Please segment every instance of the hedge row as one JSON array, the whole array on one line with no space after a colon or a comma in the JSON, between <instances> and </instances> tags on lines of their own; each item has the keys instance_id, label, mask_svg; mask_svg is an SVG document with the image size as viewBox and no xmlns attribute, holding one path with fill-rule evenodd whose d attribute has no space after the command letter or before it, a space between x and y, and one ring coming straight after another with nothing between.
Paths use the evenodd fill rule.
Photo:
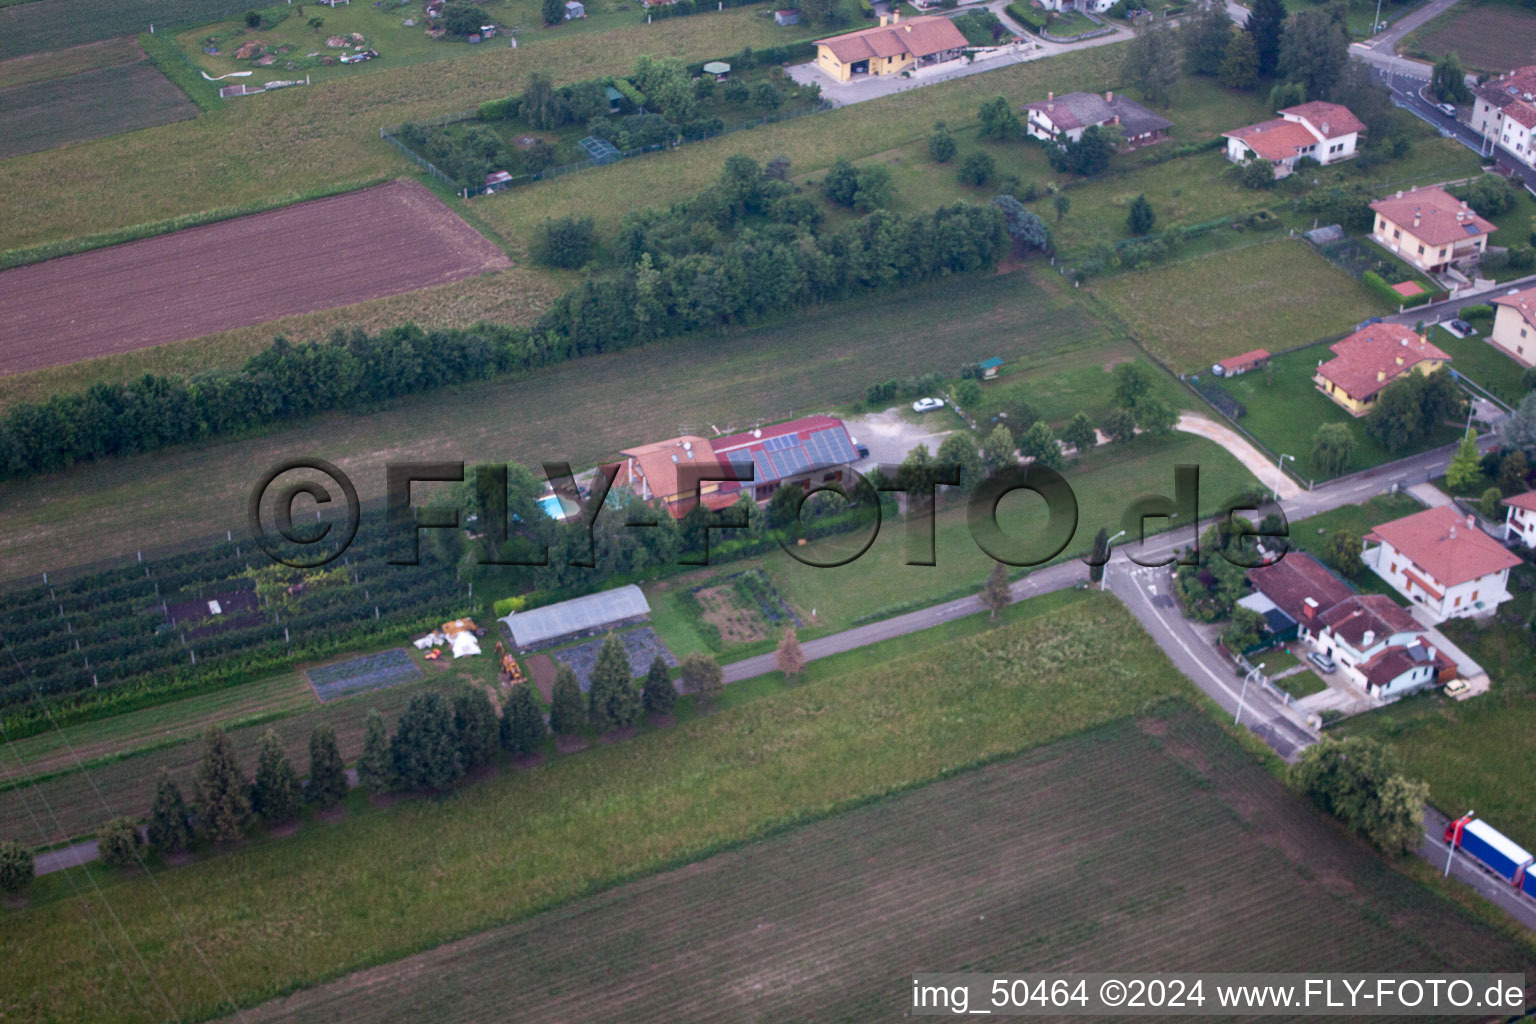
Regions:
<instances>
[{"instance_id":1,"label":"hedge row","mask_svg":"<svg viewBox=\"0 0 1536 1024\"><path fill-rule=\"evenodd\" d=\"M1044 11L1037 10L1024 2L1013 2L1006 9L1009 16L1019 23L1037 32L1044 31L1049 18Z\"/></svg>"},{"instance_id":2,"label":"hedge row","mask_svg":"<svg viewBox=\"0 0 1536 1024\"><path fill-rule=\"evenodd\" d=\"M1411 297L1406 297L1397 292L1377 272L1366 270L1362 276L1362 283L1382 300L1395 307L1412 308L1429 303L1434 299L1434 293L1425 290Z\"/></svg>"},{"instance_id":3,"label":"hedge row","mask_svg":"<svg viewBox=\"0 0 1536 1024\"><path fill-rule=\"evenodd\" d=\"M748 47L731 55L687 64L687 71L692 76L700 76L704 64L718 59L731 65L734 70L749 69L756 66L782 65L793 61L813 59L816 55L816 45L812 40L755 49Z\"/></svg>"}]
</instances>

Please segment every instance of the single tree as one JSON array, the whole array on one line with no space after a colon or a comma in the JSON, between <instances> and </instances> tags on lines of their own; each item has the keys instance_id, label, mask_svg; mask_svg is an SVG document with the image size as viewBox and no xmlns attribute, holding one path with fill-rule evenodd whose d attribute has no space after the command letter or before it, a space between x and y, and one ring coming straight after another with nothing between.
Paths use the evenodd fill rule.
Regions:
<instances>
[{"instance_id":1,"label":"single tree","mask_svg":"<svg viewBox=\"0 0 1536 1024\"><path fill-rule=\"evenodd\" d=\"M935 123L928 140L928 150L931 157L936 163L946 163L955 156L957 149L957 144L952 132L948 128L945 122L941 121Z\"/></svg>"},{"instance_id":2,"label":"single tree","mask_svg":"<svg viewBox=\"0 0 1536 1024\"><path fill-rule=\"evenodd\" d=\"M652 715L666 715L671 713L677 699L677 692L671 677L670 668L661 656L657 655L652 661L646 676L642 691L642 700L645 710Z\"/></svg>"},{"instance_id":3,"label":"single tree","mask_svg":"<svg viewBox=\"0 0 1536 1024\"><path fill-rule=\"evenodd\" d=\"M1526 478L1529 471L1528 460L1523 452L1515 451L1503 457L1500 463L1497 476L1497 484L1504 496L1512 496L1527 490Z\"/></svg>"},{"instance_id":4,"label":"single tree","mask_svg":"<svg viewBox=\"0 0 1536 1024\"><path fill-rule=\"evenodd\" d=\"M1069 211L1071 206L1070 199L1066 194L1058 193L1053 199L1053 206L1057 216L1058 223L1062 221Z\"/></svg>"},{"instance_id":5,"label":"single tree","mask_svg":"<svg viewBox=\"0 0 1536 1024\"><path fill-rule=\"evenodd\" d=\"M806 665L806 659L795 630L792 626L786 629L776 649L776 667L782 674L791 679L796 678L804 672Z\"/></svg>"},{"instance_id":6,"label":"single tree","mask_svg":"<svg viewBox=\"0 0 1536 1024\"><path fill-rule=\"evenodd\" d=\"M1222 634L1222 643L1233 656L1240 655L1259 644L1262 640L1265 628L1263 618L1249 608L1237 607L1233 609L1229 624Z\"/></svg>"},{"instance_id":7,"label":"single tree","mask_svg":"<svg viewBox=\"0 0 1536 1024\"><path fill-rule=\"evenodd\" d=\"M989 610L989 620L995 620L997 613L1008 606L1012 602L1012 598L1007 569L1002 562L995 562L979 594L980 604Z\"/></svg>"},{"instance_id":8,"label":"single tree","mask_svg":"<svg viewBox=\"0 0 1536 1024\"><path fill-rule=\"evenodd\" d=\"M596 246L597 240L593 219L567 216L559 219L546 219L532 246L532 254L537 261L551 267L570 269L579 268L588 262Z\"/></svg>"},{"instance_id":9,"label":"single tree","mask_svg":"<svg viewBox=\"0 0 1536 1024\"><path fill-rule=\"evenodd\" d=\"M891 173L886 166L878 164L860 168L855 176L856 188L853 207L860 212L870 212L887 207L893 199L894 189Z\"/></svg>"},{"instance_id":10,"label":"single tree","mask_svg":"<svg viewBox=\"0 0 1536 1024\"><path fill-rule=\"evenodd\" d=\"M1435 63L1432 74L1431 88L1440 102L1460 105L1472 102L1472 94L1465 81L1465 72L1456 53L1448 53Z\"/></svg>"},{"instance_id":11,"label":"single tree","mask_svg":"<svg viewBox=\"0 0 1536 1024\"><path fill-rule=\"evenodd\" d=\"M251 792L251 808L267 824L276 824L289 821L298 816L301 804L301 796L297 776L275 731L269 727L259 743L256 772Z\"/></svg>"},{"instance_id":12,"label":"single tree","mask_svg":"<svg viewBox=\"0 0 1536 1024\"><path fill-rule=\"evenodd\" d=\"M382 716L377 709L371 709L366 716L363 746L357 763L358 785L374 793L386 792L394 788L393 770L388 737Z\"/></svg>"},{"instance_id":13,"label":"single tree","mask_svg":"<svg viewBox=\"0 0 1536 1024\"><path fill-rule=\"evenodd\" d=\"M204 754L195 776L198 830L201 836L215 843L226 843L240 838L249 824L251 811L249 783L239 765L231 741L222 728L210 726L204 734Z\"/></svg>"},{"instance_id":14,"label":"single tree","mask_svg":"<svg viewBox=\"0 0 1536 1024\"><path fill-rule=\"evenodd\" d=\"M851 163L845 159L838 159L828 170L821 184L822 193L831 201L840 205L851 207L854 203L858 189L857 171Z\"/></svg>"},{"instance_id":15,"label":"single tree","mask_svg":"<svg viewBox=\"0 0 1536 1024\"><path fill-rule=\"evenodd\" d=\"M1219 69L1219 79L1224 86L1234 89L1251 90L1257 85L1259 72L1259 58L1252 33L1244 31L1238 31L1233 34L1227 47Z\"/></svg>"},{"instance_id":16,"label":"single tree","mask_svg":"<svg viewBox=\"0 0 1536 1024\"><path fill-rule=\"evenodd\" d=\"M548 731L543 715L529 684L518 684L513 687L504 704L500 724L500 743L504 751L514 755L524 755L534 753L543 741Z\"/></svg>"},{"instance_id":17,"label":"single tree","mask_svg":"<svg viewBox=\"0 0 1536 1024\"><path fill-rule=\"evenodd\" d=\"M1021 256L1029 251L1046 248L1049 243L1049 233L1043 221L1013 196L1005 194L994 197L991 204L1001 210L1005 218L1007 232L1013 243L1015 254Z\"/></svg>"},{"instance_id":18,"label":"single tree","mask_svg":"<svg viewBox=\"0 0 1536 1024\"><path fill-rule=\"evenodd\" d=\"M1278 69L1287 81L1303 83L1307 96L1321 99L1331 94L1349 60L1347 35L1343 27L1325 10L1308 10L1299 12L1287 19L1282 32Z\"/></svg>"},{"instance_id":19,"label":"single tree","mask_svg":"<svg viewBox=\"0 0 1536 1024\"><path fill-rule=\"evenodd\" d=\"M1134 409L1140 399L1150 391L1151 379L1142 365L1136 362L1124 362L1115 366L1113 371L1114 389L1114 398L1116 406L1126 409Z\"/></svg>"},{"instance_id":20,"label":"single tree","mask_svg":"<svg viewBox=\"0 0 1536 1024\"><path fill-rule=\"evenodd\" d=\"M1513 414L1505 418L1499 425L1499 436L1502 443L1508 447L1523 451L1536 451L1536 389L1526 394Z\"/></svg>"},{"instance_id":21,"label":"single tree","mask_svg":"<svg viewBox=\"0 0 1536 1024\"><path fill-rule=\"evenodd\" d=\"M1326 476L1334 476L1340 474L1352 463L1357 447L1357 440L1353 431L1345 423L1323 423L1314 431L1311 455L1311 462L1318 472Z\"/></svg>"},{"instance_id":22,"label":"single tree","mask_svg":"<svg viewBox=\"0 0 1536 1024\"><path fill-rule=\"evenodd\" d=\"M1479 510L1485 518L1492 519L1498 517L1504 495L1498 487L1490 487L1485 490L1479 501Z\"/></svg>"},{"instance_id":23,"label":"single tree","mask_svg":"<svg viewBox=\"0 0 1536 1024\"><path fill-rule=\"evenodd\" d=\"M1006 466L1017 464L1017 445L1008 426L1004 424L998 424L983 441L981 452L982 465L986 474L990 476Z\"/></svg>"},{"instance_id":24,"label":"single tree","mask_svg":"<svg viewBox=\"0 0 1536 1024\"><path fill-rule=\"evenodd\" d=\"M935 458L937 464L957 467L960 475L961 486L971 486L982 476L982 461L973 436L969 431L961 430L949 434L941 443Z\"/></svg>"},{"instance_id":25,"label":"single tree","mask_svg":"<svg viewBox=\"0 0 1536 1024\"><path fill-rule=\"evenodd\" d=\"M244 21L247 27L252 28L259 28L262 23L262 16L257 10L248 10L244 16Z\"/></svg>"},{"instance_id":26,"label":"single tree","mask_svg":"<svg viewBox=\"0 0 1536 1024\"><path fill-rule=\"evenodd\" d=\"M564 19L564 0L542 0L541 5L542 19L545 25L551 26L561 24Z\"/></svg>"},{"instance_id":27,"label":"single tree","mask_svg":"<svg viewBox=\"0 0 1536 1024\"><path fill-rule=\"evenodd\" d=\"M1364 564L1361 555L1361 541L1359 536L1347 530L1341 529L1330 535L1323 550L1323 559L1345 577L1353 577L1364 571Z\"/></svg>"},{"instance_id":28,"label":"single tree","mask_svg":"<svg viewBox=\"0 0 1536 1024\"><path fill-rule=\"evenodd\" d=\"M1130 410L1123 407L1116 407L1108 413L1099 427L1111 442L1125 442L1134 438L1136 429L1135 414Z\"/></svg>"},{"instance_id":29,"label":"single tree","mask_svg":"<svg viewBox=\"0 0 1536 1024\"><path fill-rule=\"evenodd\" d=\"M1192 12L1188 12L1181 18L1178 35L1184 51L1185 70L1191 74L1214 76L1219 73L1234 33L1231 17L1222 0L1199 0Z\"/></svg>"},{"instance_id":30,"label":"single tree","mask_svg":"<svg viewBox=\"0 0 1536 1024\"><path fill-rule=\"evenodd\" d=\"M723 691L724 683L722 670L717 662L707 654L696 652L684 657L680 664L680 675L684 691L697 697L702 701L711 702Z\"/></svg>"},{"instance_id":31,"label":"single tree","mask_svg":"<svg viewBox=\"0 0 1536 1024\"><path fill-rule=\"evenodd\" d=\"M321 723L312 731L309 741L309 775L305 789L305 798L323 811L335 807L346 795L349 789L349 783L335 732L329 723Z\"/></svg>"},{"instance_id":32,"label":"single tree","mask_svg":"<svg viewBox=\"0 0 1536 1024\"><path fill-rule=\"evenodd\" d=\"M1109 542L1109 533L1107 527L1100 527L1094 538L1090 557L1089 576L1092 583L1101 583L1104 575L1104 569L1110 555Z\"/></svg>"},{"instance_id":33,"label":"single tree","mask_svg":"<svg viewBox=\"0 0 1536 1024\"><path fill-rule=\"evenodd\" d=\"M1134 410L1138 427L1147 435L1153 437L1165 437L1171 435L1177 427L1178 413L1168 403L1157 397L1149 396L1140 400Z\"/></svg>"},{"instance_id":34,"label":"single tree","mask_svg":"<svg viewBox=\"0 0 1536 1024\"><path fill-rule=\"evenodd\" d=\"M430 691L414 695L401 715L390 741L390 758L395 787L404 790L444 790L462 776L464 768L449 704L440 693Z\"/></svg>"},{"instance_id":35,"label":"single tree","mask_svg":"<svg viewBox=\"0 0 1536 1024\"><path fill-rule=\"evenodd\" d=\"M1274 167L1270 161L1259 157L1252 157L1243 163L1239 172L1240 181L1244 187L1255 190L1267 189L1273 186L1276 182Z\"/></svg>"},{"instance_id":36,"label":"single tree","mask_svg":"<svg viewBox=\"0 0 1536 1024\"><path fill-rule=\"evenodd\" d=\"M453 699L453 725L459 754L466 771L491 763L495 758L499 744L499 723L495 707L483 689L477 686L472 686L465 691L456 694Z\"/></svg>"},{"instance_id":37,"label":"single tree","mask_svg":"<svg viewBox=\"0 0 1536 1024\"><path fill-rule=\"evenodd\" d=\"M30 884L34 876L35 868L33 855L29 849L13 841L0 841L0 892L11 894L20 892Z\"/></svg>"},{"instance_id":38,"label":"single tree","mask_svg":"<svg viewBox=\"0 0 1536 1024\"><path fill-rule=\"evenodd\" d=\"M108 821L97 834L97 850L102 862L120 869L139 865L142 840L137 824L131 819L121 816Z\"/></svg>"},{"instance_id":39,"label":"single tree","mask_svg":"<svg viewBox=\"0 0 1536 1024\"><path fill-rule=\"evenodd\" d=\"M783 104L783 95L772 81L762 81L757 85L752 94L754 104L764 111L769 112L776 110Z\"/></svg>"},{"instance_id":40,"label":"single tree","mask_svg":"<svg viewBox=\"0 0 1536 1024\"><path fill-rule=\"evenodd\" d=\"M983 151L976 151L966 155L957 172L957 177L963 183L979 187L988 183L995 174L995 161L991 154Z\"/></svg>"},{"instance_id":41,"label":"single tree","mask_svg":"<svg viewBox=\"0 0 1536 1024\"><path fill-rule=\"evenodd\" d=\"M1093 449L1097 442L1097 435L1091 420L1084 412L1079 411L1062 431L1061 438L1064 442L1074 448L1080 457Z\"/></svg>"},{"instance_id":42,"label":"single tree","mask_svg":"<svg viewBox=\"0 0 1536 1024\"><path fill-rule=\"evenodd\" d=\"M1378 741L1366 737L1326 738L1307 748L1288 772L1291 785L1319 806L1390 855L1406 854L1417 847L1423 839L1423 813L1428 794L1428 785L1405 778L1396 752Z\"/></svg>"},{"instance_id":43,"label":"single tree","mask_svg":"<svg viewBox=\"0 0 1536 1024\"><path fill-rule=\"evenodd\" d=\"M578 679L571 667L563 663L559 666L552 689L551 702L550 727L555 734L564 736L577 734L584 726L586 721L586 710Z\"/></svg>"},{"instance_id":44,"label":"single tree","mask_svg":"<svg viewBox=\"0 0 1536 1024\"><path fill-rule=\"evenodd\" d=\"M1464 492L1482 477L1480 454L1476 445L1475 434L1469 430L1463 437L1453 458L1446 471L1446 482L1453 492Z\"/></svg>"},{"instance_id":45,"label":"single tree","mask_svg":"<svg viewBox=\"0 0 1536 1024\"><path fill-rule=\"evenodd\" d=\"M1001 141L1015 138L1022 134L1022 126L1007 97L999 96L982 103L978 111L979 133L982 137Z\"/></svg>"},{"instance_id":46,"label":"single tree","mask_svg":"<svg viewBox=\"0 0 1536 1024\"><path fill-rule=\"evenodd\" d=\"M444 6L441 15L442 25L450 34L465 36L477 33L482 23L482 13L476 4L461 0L456 0Z\"/></svg>"},{"instance_id":47,"label":"single tree","mask_svg":"<svg viewBox=\"0 0 1536 1024\"><path fill-rule=\"evenodd\" d=\"M1258 74L1266 76L1274 74L1278 65L1282 31L1287 14L1282 0L1253 0L1245 26L1246 32L1251 36L1257 59Z\"/></svg>"},{"instance_id":48,"label":"single tree","mask_svg":"<svg viewBox=\"0 0 1536 1024\"><path fill-rule=\"evenodd\" d=\"M1053 469L1059 469L1064 461L1059 443L1054 433L1045 421L1039 419L1024 432L1019 441L1019 449L1022 455L1032 460L1034 464Z\"/></svg>"},{"instance_id":49,"label":"single tree","mask_svg":"<svg viewBox=\"0 0 1536 1024\"><path fill-rule=\"evenodd\" d=\"M1150 203L1143 194L1139 194L1131 203L1128 209L1126 224L1129 234L1133 236L1143 236L1150 233L1155 223L1156 215Z\"/></svg>"},{"instance_id":50,"label":"single tree","mask_svg":"<svg viewBox=\"0 0 1536 1024\"><path fill-rule=\"evenodd\" d=\"M609 634L601 647L590 678L588 710L590 721L602 731L625 727L634 723L640 716L642 708L639 694L635 688L628 658L622 643L616 634Z\"/></svg>"},{"instance_id":51,"label":"single tree","mask_svg":"<svg viewBox=\"0 0 1536 1024\"><path fill-rule=\"evenodd\" d=\"M155 798L150 810L148 829L149 846L161 855L181 853L191 845L192 836L188 821L188 810L180 788L166 769L162 768L158 780Z\"/></svg>"},{"instance_id":52,"label":"single tree","mask_svg":"<svg viewBox=\"0 0 1536 1024\"><path fill-rule=\"evenodd\" d=\"M1136 84L1145 100L1156 105L1165 106L1170 102L1179 76L1179 41L1166 20L1153 20L1148 28L1139 32L1127 47L1122 72L1124 78Z\"/></svg>"}]
</instances>

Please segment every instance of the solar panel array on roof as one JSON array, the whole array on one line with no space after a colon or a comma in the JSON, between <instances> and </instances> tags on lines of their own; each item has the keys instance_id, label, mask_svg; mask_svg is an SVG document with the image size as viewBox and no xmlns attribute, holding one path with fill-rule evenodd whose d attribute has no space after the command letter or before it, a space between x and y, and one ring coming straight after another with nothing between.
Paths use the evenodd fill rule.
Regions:
<instances>
[{"instance_id":1,"label":"solar panel array on roof","mask_svg":"<svg viewBox=\"0 0 1536 1024\"><path fill-rule=\"evenodd\" d=\"M597 630L608 624L620 622L649 614L648 602L638 586L628 585L520 613L512 613L500 620L507 624L517 647L523 650L567 636Z\"/></svg>"},{"instance_id":2,"label":"solar panel array on roof","mask_svg":"<svg viewBox=\"0 0 1536 1024\"><path fill-rule=\"evenodd\" d=\"M768 438L763 444L763 450L770 452L782 451L799 445L799 440L796 434L792 433Z\"/></svg>"}]
</instances>

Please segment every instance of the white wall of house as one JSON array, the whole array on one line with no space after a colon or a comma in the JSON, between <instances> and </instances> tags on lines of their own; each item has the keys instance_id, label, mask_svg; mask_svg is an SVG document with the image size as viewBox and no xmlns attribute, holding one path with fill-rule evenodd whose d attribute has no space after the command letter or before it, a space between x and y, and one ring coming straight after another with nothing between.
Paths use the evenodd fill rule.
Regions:
<instances>
[{"instance_id":1,"label":"white wall of house","mask_svg":"<svg viewBox=\"0 0 1536 1024\"><path fill-rule=\"evenodd\" d=\"M1499 135L1499 146L1524 163L1531 166L1536 158L1536 149L1533 149L1532 132L1514 119L1502 116Z\"/></svg>"},{"instance_id":2,"label":"white wall of house","mask_svg":"<svg viewBox=\"0 0 1536 1024\"><path fill-rule=\"evenodd\" d=\"M1321 140L1312 155L1321 163L1325 165L1352 158L1356 154L1358 142L1358 133L1350 133L1337 138Z\"/></svg>"},{"instance_id":3,"label":"white wall of house","mask_svg":"<svg viewBox=\"0 0 1536 1024\"><path fill-rule=\"evenodd\" d=\"M1046 111L1029 109L1026 127L1027 135L1049 142L1058 141L1064 135L1066 139L1075 142L1081 139L1084 129L1080 127L1062 132Z\"/></svg>"},{"instance_id":4,"label":"white wall of house","mask_svg":"<svg viewBox=\"0 0 1536 1024\"><path fill-rule=\"evenodd\" d=\"M1509 569L1503 569L1469 581L1446 587L1388 543L1383 542L1377 548L1365 550L1365 560L1378 575L1415 604L1423 607L1438 619L1464 617L1485 614L1510 597L1507 587ZM1426 585L1421 585L1409 576L1409 571Z\"/></svg>"},{"instance_id":5,"label":"white wall of house","mask_svg":"<svg viewBox=\"0 0 1536 1024\"><path fill-rule=\"evenodd\" d=\"M1429 685L1435 681L1435 666L1433 662L1428 662L1421 665L1417 665L1380 687L1366 687L1373 696L1382 698L1398 696Z\"/></svg>"},{"instance_id":6,"label":"white wall of house","mask_svg":"<svg viewBox=\"0 0 1536 1024\"><path fill-rule=\"evenodd\" d=\"M1489 340L1522 365L1528 367L1536 364L1536 328L1531 327L1517 308L1500 304L1496 309L1495 319Z\"/></svg>"},{"instance_id":7,"label":"white wall of house","mask_svg":"<svg viewBox=\"0 0 1536 1024\"><path fill-rule=\"evenodd\" d=\"M1520 541L1527 547L1536 548L1536 511L1507 505L1506 532L1507 539Z\"/></svg>"}]
</instances>

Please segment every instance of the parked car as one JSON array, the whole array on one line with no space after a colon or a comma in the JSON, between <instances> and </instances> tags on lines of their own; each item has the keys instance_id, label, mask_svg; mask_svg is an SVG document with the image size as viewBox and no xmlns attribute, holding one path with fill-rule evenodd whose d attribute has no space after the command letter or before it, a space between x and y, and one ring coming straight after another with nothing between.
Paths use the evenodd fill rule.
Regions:
<instances>
[{"instance_id":1,"label":"parked car","mask_svg":"<svg viewBox=\"0 0 1536 1024\"><path fill-rule=\"evenodd\" d=\"M1471 336L1475 336L1478 332L1469 322L1462 319L1454 319L1448 322L1447 327L1458 333L1463 337Z\"/></svg>"},{"instance_id":2,"label":"parked car","mask_svg":"<svg viewBox=\"0 0 1536 1024\"><path fill-rule=\"evenodd\" d=\"M858 442L855 447L858 456L860 460L869 458L870 452L868 446Z\"/></svg>"},{"instance_id":3,"label":"parked car","mask_svg":"<svg viewBox=\"0 0 1536 1024\"><path fill-rule=\"evenodd\" d=\"M1446 115L1454 118L1457 113L1457 108L1452 104L1446 103L1438 104L1438 109Z\"/></svg>"},{"instance_id":4,"label":"parked car","mask_svg":"<svg viewBox=\"0 0 1536 1024\"><path fill-rule=\"evenodd\" d=\"M1468 691L1470 685L1463 679L1457 678L1448 682L1444 687L1444 692L1447 696L1456 697Z\"/></svg>"},{"instance_id":5,"label":"parked car","mask_svg":"<svg viewBox=\"0 0 1536 1024\"><path fill-rule=\"evenodd\" d=\"M1383 322L1383 317L1371 317L1357 324L1355 330L1358 331L1374 324Z\"/></svg>"},{"instance_id":6,"label":"parked car","mask_svg":"<svg viewBox=\"0 0 1536 1024\"><path fill-rule=\"evenodd\" d=\"M924 397L913 403L912 408L914 412L924 413L936 410L942 408L945 404L942 399L935 397Z\"/></svg>"},{"instance_id":7,"label":"parked car","mask_svg":"<svg viewBox=\"0 0 1536 1024\"><path fill-rule=\"evenodd\" d=\"M1315 667L1326 674L1331 674L1336 670L1337 666L1331 657L1323 653L1314 651L1308 654L1308 660L1312 662Z\"/></svg>"}]
</instances>

